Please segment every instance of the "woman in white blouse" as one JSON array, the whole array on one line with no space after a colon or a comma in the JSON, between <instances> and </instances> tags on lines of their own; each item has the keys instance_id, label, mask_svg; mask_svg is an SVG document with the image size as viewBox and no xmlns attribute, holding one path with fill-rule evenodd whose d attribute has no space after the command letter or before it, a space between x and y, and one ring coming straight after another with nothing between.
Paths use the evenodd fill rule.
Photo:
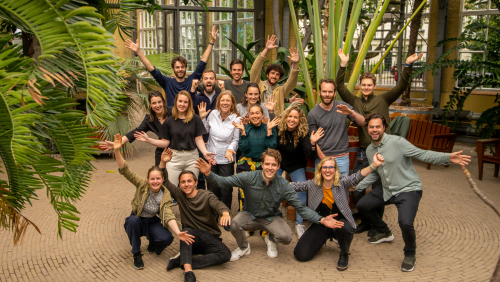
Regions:
<instances>
[{"instance_id":1,"label":"woman in white blouse","mask_svg":"<svg viewBox=\"0 0 500 282\"><path fill-rule=\"evenodd\" d=\"M239 114L236 108L236 101L230 90L224 90L217 97L216 109L210 113L210 109L207 113L204 103L201 103L198 107L200 117L206 129L209 134L209 138L206 146L208 151L215 153L215 160L217 164L212 166L211 171L216 174L222 176L230 176L234 174L234 167L235 155L238 148L238 142L241 131L233 126L233 122L239 123L240 119ZM211 191L231 210L232 196L233 187L214 187L208 184L208 189Z\"/></svg>"}]
</instances>

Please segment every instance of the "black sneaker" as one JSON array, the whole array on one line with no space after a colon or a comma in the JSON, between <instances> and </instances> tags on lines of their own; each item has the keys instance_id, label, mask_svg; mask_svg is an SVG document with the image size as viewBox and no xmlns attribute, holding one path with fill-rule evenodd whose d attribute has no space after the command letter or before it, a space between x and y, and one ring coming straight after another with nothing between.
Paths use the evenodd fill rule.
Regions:
<instances>
[{"instance_id":1,"label":"black sneaker","mask_svg":"<svg viewBox=\"0 0 500 282\"><path fill-rule=\"evenodd\" d=\"M405 257L402 263L401 267L401 271L406 272L410 272L414 270L414 268L416 261L416 257Z\"/></svg>"},{"instance_id":2,"label":"black sneaker","mask_svg":"<svg viewBox=\"0 0 500 282\"><path fill-rule=\"evenodd\" d=\"M144 263L142 259L142 255L144 254L140 253L140 252L133 255L134 264L134 268L140 270L144 269Z\"/></svg>"},{"instance_id":3,"label":"black sneaker","mask_svg":"<svg viewBox=\"0 0 500 282\"><path fill-rule=\"evenodd\" d=\"M371 228L371 224L365 222L361 222L357 227L354 233L357 234L365 232L365 231L369 231Z\"/></svg>"},{"instance_id":4,"label":"black sneaker","mask_svg":"<svg viewBox=\"0 0 500 282\"><path fill-rule=\"evenodd\" d=\"M184 281L187 282L197 282L196 277L192 271L189 271L184 273Z\"/></svg>"},{"instance_id":5,"label":"black sneaker","mask_svg":"<svg viewBox=\"0 0 500 282\"><path fill-rule=\"evenodd\" d=\"M169 259L168 263L167 264L166 270L168 271L172 269L180 267L180 253L177 254L177 255Z\"/></svg>"},{"instance_id":6,"label":"black sneaker","mask_svg":"<svg viewBox=\"0 0 500 282\"><path fill-rule=\"evenodd\" d=\"M347 269L348 268L348 264L349 256L347 252L341 252L339 256L338 265L337 263L337 268L339 271L343 271Z\"/></svg>"},{"instance_id":7,"label":"black sneaker","mask_svg":"<svg viewBox=\"0 0 500 282\"><path fill-rule=\"evenodd\" d=\"M153 243L151 241L148 246L147 251L149 254L154 253L155 253L155 248Z\"/></svg>"},{"instance_id":8,"label":"black sneaker","mask_svg":"<svg viewBox=\"0 0 500 282\"><path fill-rule=\"evenodd\" d=\"M377 233L378 232L374 229L370 229L367 234L369 238L370 237L374 237Z\"/></svg>"},{"instance_id":9,"label":"black sneaker","mask_svg":"<svg viewBox=\"0 0 500 282\"><path fill-rule=\"evenodd\" d=\"M386 233L376 233L376 235L368 239L368 242L372 244L378 244L384 242L389 242L394 240L394 237L391 231L390 230Z\"/></svg>"},{"instance_id":10,"label":"black sneaker","mask_svg":"<svg viewBox=\"0 0 500 282\"><path fill-rule=\"evenodd\" d=\"M224 230L229 231L230 231L230 224L229 224L225 226L223 226Z\"/></svg>"}]
</instances>

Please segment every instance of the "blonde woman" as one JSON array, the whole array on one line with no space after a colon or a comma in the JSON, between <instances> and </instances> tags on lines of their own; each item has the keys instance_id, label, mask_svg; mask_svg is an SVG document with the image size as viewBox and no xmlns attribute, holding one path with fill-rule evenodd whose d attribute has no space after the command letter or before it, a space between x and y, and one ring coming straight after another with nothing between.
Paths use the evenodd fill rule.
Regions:
<instances>
[{"instance_id":1,"label":"blonde woman","mask_svg":"<svg viewBox=\"0 0 500 282\"><path fill-rule=\"evenodd\" d=\"M287 172L293 182L302 182L306 181L305 169L307 165L306 154L309 159L315 160L317 156L316 149L316 143L323 135L323 129L319 128L315 134L314 130L310 135L306 116L302 110L298 107L298 103L292 103L281 115L280 121L278 125L278 137L276 149L281 153L282 159L281 165L277 173L278 177L282 175L283 171ZM297 211L296 216L296 226L295 226L297 238L300 239L304 232L303 219ZM307 192L298 192L297 194L302 203L306 204Z\"/></svg>"},{"instance_id":2,"label":"blonde woman","mask_svg":"<svg viewBox=\"0 0 500 282\"><path fill-rule=\"evenodd\" d=\"M373 156L373 163L369 166L345 178L340 174L337 163L333 157L325 157L319 163L315 172L315 178L308 181L299 183L295 182L291 183L293 188L298 192L308 191L308 207L324 217L333 214L337 223L338 228L328 228L320 224L313 223L307 230L299 240L294 250L294 254L297 260L305 262L311 260L329 238L337 240L341 250L337 266L337 269L341 271L346 270L348 266L348 255L354 232L356 226L349 205L348 191L350 187L355 186L363 179L384 162L383 157L378 153Z\"/></svg>"},{"instance_id":3,"label":"blonde woman","mask_svg":"<svg viewBox=\"0 0 500 282\"><path fill-rule=\"evenodd\" d=\"M163 124L160 130L161 136L165 136L165 139L159 140L155 140L148 137L146 133L138 131L135 135L136 139L146 142L158 147L165 148L170 147L175 154L171 161L167 163L167 169L170 181L176 186L178 185L178 176L184 170L189 170L198 175L199 170L195 168L195 160L199 158L198 148L206 159L213 162L213 157L215 154L208 151L203 140L203 135L207 133L200 117L194 113L192 100L189 92L183 90L179 92L175 99L175 105L172 111L172 116L168 117Z\"/></svg>"}]
</instances>

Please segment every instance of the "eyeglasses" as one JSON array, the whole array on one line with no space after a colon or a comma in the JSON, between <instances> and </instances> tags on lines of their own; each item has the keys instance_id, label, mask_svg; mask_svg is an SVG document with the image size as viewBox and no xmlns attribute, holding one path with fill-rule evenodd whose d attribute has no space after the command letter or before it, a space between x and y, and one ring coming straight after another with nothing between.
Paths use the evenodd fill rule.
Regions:
<instances>
[{"instance_id":1,"label":"eyeglasses","mask_svg":"<svg viewBox=\"0 0 500 282\"><path fill-rule=\"evenodd\" d=\"M328 170L332 170L336 167L332 166L322 166L322 169L326 170L330 169Z\"/></svg>"}]
</instances>

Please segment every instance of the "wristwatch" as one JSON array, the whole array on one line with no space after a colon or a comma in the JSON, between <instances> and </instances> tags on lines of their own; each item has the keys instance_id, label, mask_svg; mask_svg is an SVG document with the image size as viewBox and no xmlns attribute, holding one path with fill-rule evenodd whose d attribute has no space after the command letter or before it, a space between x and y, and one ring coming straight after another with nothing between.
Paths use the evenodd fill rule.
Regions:
<instances>
[{"instance_id":1,"label":"wristwatch","mask_svg":"<svg viewBox=\"0 0 500 282\"><path fill-rule=\"evenodd\" d=\"M376 170L377 169L373 167L371 163L369 166L369 168L374 171Z\"/></svg>"}]
</instances>

